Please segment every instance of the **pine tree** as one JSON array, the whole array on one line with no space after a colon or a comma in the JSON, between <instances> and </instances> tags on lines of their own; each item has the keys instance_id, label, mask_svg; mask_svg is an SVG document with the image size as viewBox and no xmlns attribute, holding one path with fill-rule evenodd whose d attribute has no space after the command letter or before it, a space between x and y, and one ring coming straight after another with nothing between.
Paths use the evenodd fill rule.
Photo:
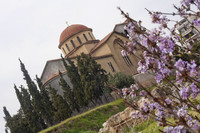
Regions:
<instances>
[{"instance_id":1,"label":"pine tree","mask_svg":"<svg viewBox=\"0 0 200 133\"><path fill-rule=\"evenodd\" d=\"M86 103L85 102L84 98L84 94L80 81L80 76L78 70L79 69L75 66L73 61L72 61L68 58L67 60L69 64L68 66L64 58L61 55L63 62L63 63L67 71L67 74L70 79L70 80L72 84L73 85L72 90L74 93L74 95L77 101L80 106L85 106L88 104Z\"/></svg>"},{"instance_id":2,"label":"pine tree","mask_svg":"<svg viewBox=\"0 0 200 133\"><path fill-rule=\"evenodd\" d=\"M36 79L38 86L40 90L41 99L41 103L43 108L42 111L42 115L45 122L49 126L55 123L53 121L53 116L55 109L53 106L49 96L49 94L46 88L44 87L43 86L43 85L40 78L39 79L37 75L36 74Z\"/></svg>"},{"instance_id":3,"label":"pine tree","mask_svg":"<svg viewBox=\"0 0 200 133\"><path fill-rule=\"evenodd\" d=\"M61 86L63 91L64 91L64 97L69 104L70 108L72 111L76 109L79 113L79 106L76 99L75 100L74 93L70 87L64 79L62 74L59 70L60 80L59 85Z\"/></svg>"},{"instance_id":4,"label":"pine tree","mask_svg":"<svg viewBox=\"0 0 200 133\"><path fill-rule=\"evenodd\" d=\"M54 113L54 120L58 122L59 122L66 119L71 116L72 112L72 111L69 106L67 102L65 101L61 95L57 94L57 91L53 88L50 86L49 85L48 89L50 93L53 105L56 110Z\"/></svg>"},{"instance_id":5,"label":"pine tree","mask_svg":"<svg viewBox=\"0 0 200 133\"><path fill-rule=\"evenodd\" d=\"M42 99L39 91L37 88L36 84L34 83L29 75L27 70L26 70L25 66L19 58L21 70L23 72L24 80L25 80L30 94L32 98L31 101L32 99L33 106L35 111L39 117L40 124L39 125L43 128L41 129L45 129L47 126L45 124L43 119L42 118L44 114L43 115L44 110L43 105L41 99Z\"/></svg>"}]
</instances>

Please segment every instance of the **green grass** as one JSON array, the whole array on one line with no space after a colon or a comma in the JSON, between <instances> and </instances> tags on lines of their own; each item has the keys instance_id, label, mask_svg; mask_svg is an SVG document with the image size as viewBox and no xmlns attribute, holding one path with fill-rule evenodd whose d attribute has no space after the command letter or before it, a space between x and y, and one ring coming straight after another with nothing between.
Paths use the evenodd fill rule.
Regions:
<instances>
[{"instance_id":1,"label":"green grass","mask_svg":"<svg viewBox=\"0 0 200 133\"><path fill-rule=\"evenodd\" d=\"M141 123L140 123L137 125L133 127L134 132L137 133L141 132L144 133L160 133L159 129L160 130L162 131L163 129L163 127L156 125L159 123L152 119L149 120L147 120ZM167 119L169 122L174 123L174 119L172 118ZM130 128L127 133L132 133Z\"/></svg>"},{"instance_id":2,"label":"green grass","mask_svg":"<svg viewBox=\"0 0 200 133\"><path fill-rule=\"evenodd\" d=\"M149 126L150 124L154 123L154 120L147 120L142 123L135 126L134 126L133 130L135 131L133 132L139 132L143 130Z\"/></svg>"},{"instance_id":3,"label":"green grass","mask_svg":"<svg viewBox=\"0 0 200 133\"><path fill-rule=\"evenodd\" d=\"M148 120L147 120L133 127L133 131L136 133L143 131L141 132L144 133L159 133L159 129L162 129L162 127L157 126L157 123L159 122L156 122L152 119ZM132 133L131 129L128 129L130 130L126 133Z\"/></svg>"},{"instance_id":4,"label":"green grass","mask_svg":"<svg viewBox=\"0 0 200 133\"><path fill-rule=\"evenodd\" d=\"M122 99L120 99L113 102L103 105L81 114L67 119L63 121L58 124L48 128L40 132L41 133L45 133L53 131L53 132L70 133L96 133L101 127L102 129L102 124L111 116L119 112L123 111L126 107L124 104Z\"/></svg>"}]
</instances>

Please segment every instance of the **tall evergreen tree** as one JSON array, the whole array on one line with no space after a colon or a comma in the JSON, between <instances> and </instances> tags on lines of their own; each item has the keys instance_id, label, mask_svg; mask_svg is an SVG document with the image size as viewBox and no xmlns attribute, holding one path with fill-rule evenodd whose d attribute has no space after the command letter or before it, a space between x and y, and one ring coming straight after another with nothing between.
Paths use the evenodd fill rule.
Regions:
<instances>
[{"instance_id":1,"label":"tall evergreen tree","mask_svg":"<svg viewBox=\"0 0 200 133\"><path fill-rule=\"evenodd\" d=\"M30 94L32 98L31 101L32 99L33 106L35 111L39 117L41 124L40 122L40 126L42 126L42 129L46 128L46 126L43 119L42 118L44 114L43 115L44 110L43 105L41 99L42 99L39 91L37 88L36 84L34 83L29 75L27 70L26 70L25 66L19 58L21 70L23 72L24 80L25 80Z\"/></svg>"},{"instance_id":2,"label":"tall evergreen tree","mask_svg":"<svg viewBox=\"0 0 200 133\"><path fill-rule=\"evenodd\" d=\"M6 117L9 117L9 121L6 122L6 126L8 127L7 129L6 127L5 133L6 132L8 132L8 130L9 127L10 131L12 133L32 133L32 132L28 126L28 125L27 121L24 117L23 111L20 109L17 114L12 117L9 115L9 113L5 107L3 108L4 112L4 115L5 113Z\"/></svg>"},{"instance_id":3,"label":"tall evergreen tree","mask_svg":"<svg viewBox=\"0 0 200 133\"><path fill-rule=\"evenodd\" d=\"M72 110L77 110L79 113L79 106L75 97L74 98L74 93L63 77L62 73L59 71L60 79L59 85L61 86L63 91L64 91L64 97L69 104L71 110L74 111Z\"/></svg>"},{"instance_id":4,"label":"tall evergreen tree","mask_svg":"<svg viewBox=\"0 0 200 133\"><path fill-rule=\"evenodd\" d=\"M11 116L6 107L4 105L3 110L3 111L5 115L4 119L7 121L10 121L8 120L12 117Z\"/></svg>"},{"instance_id":5,"label":"tall evergreen tree","mask_svg":"<svg viewBox=\"0 0 200 133\"><path fill-rule=\"evenodd\" d=\"M36 79L38 86L40 90L41 99L41 103L43 108L42 109L42 115L45 122L49 126L55 123L53 121L53 116L55 109L53 106L51 101L47 90L43 85L40 78L39 79L37 75L36 74Z\"/></svg>"},{"instance_id":6,"label":"tall evergreen tree","mask_svg":"<svg viewBox=\"0 0 200 133\"><path fill-rule=\"evenodd\" d=\"M68 58L67 60L69 64L69 66L66 62L65 60L61 55L61 57L63 61L63 63L67 71L67 74L70 79L71 82L73 86L72 89L74 93L74 95L77 100L77 101L80 106L86 106L87 104L87 102L86 104L84 98L84 94L80 81L80 77L78 69L74 64L75 63Z\"/></svg>"},{"instance_id":7,"label":"tall evergreen tree","mask_svg":"<svg viewBox=\"0 0 200 133\"><path fill-rule=\"evenodd\" d=\"M77 57L78 67L81 77L81 84L84 90L84 94L87 102L95 100L100 99L100 96L102 96L103 92L104 85L107 80L107 75L105 74L105 70L103 70L99 64L97 64L93 58L82 53L81 56Z\"/></svg>"},{"instance_id":8,"label":"tall evergreen tree","mask_svg":"<svg viewBox=\"0 0 200 133\"><path fill-rule=\"evenodd\" d=\"M31 100L30 95L27 90L28 89L26 89L22 86L20 86L21 90L21 93L19 90L16 86L14 86L18 100L19 100L21 107L24 113L25 118L27 121L29 127L33 133L37 132L41 130L42 130L43 125L42 127L41 122L41 121L39 117L35 111L32 104Z\"/></svg>"},{"instance_id":9,"label":"tall evergreen tree","mask_svg":"<svg viewBox=\"0 0 200 133\"><path fill-rule=\"evenodd\" d=\"M61 95L57 94L57 91L53 88L50 86L49 85L48 89L50 93L53 105L56 110L54 113L54 117L55 121L59 122L66 119L67 118L71 116L72 112L72 111L69 106L67 102L65 101Z\"/></svg>"},{"instance_id":10,"label":"tall evergreen tree","mask_svg":"<svg viewBox=\"0 0 200 133\"><path fill-rule=\"evenodd\" d=\"M6 122L5 128L6 127L10 128L10 130L12 130L11 121L11 116L6 107L4 105L3 110L5 117L4 118Z\"/></svg>"}]
</instances>

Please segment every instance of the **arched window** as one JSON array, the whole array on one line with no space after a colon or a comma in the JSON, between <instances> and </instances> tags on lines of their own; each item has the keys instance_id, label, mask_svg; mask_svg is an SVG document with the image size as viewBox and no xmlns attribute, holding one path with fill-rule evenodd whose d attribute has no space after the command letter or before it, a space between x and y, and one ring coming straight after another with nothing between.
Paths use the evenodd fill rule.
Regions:
<instances>
[{"instance_id":1,"label":"arched window","mask_svg":"<svg viewBox=\"0 0 200 133\"><path fill-rule=\"evenodd\" d=\"M108 62L108 64L112 72L115 72L115 70L111 62Z\"/></svg>"},{"instance_id":2,"label":"arched window","mask_svg":"<svg viewBox=\"0 0 200 133\"><path fill-rule=\"evenodd\" d=\"M125 62L128 66L132 65L132 63L129 58L128 56L123 56L123 58Z\"/></svg>"},{"instance_id":3,"label":"arched window","mask_svg":"<svg viewBox=\"0 0 200 133\"><path fill-rule=\"evenodd\" d=\"M76 48L75 44L74 43L72 39L71 42L71 43L74 48Z\"/></svg>"},{"instance_id":4,"label":"arched window","mask_svg":"<svg viewBox=\"0 0 200 133\"><path fill-rule=\"evenodd\" d=\"M66 43L65 45L69 52L70 52L70 49Z\"/></svg>"},{"instance_id":5,"label":"arched window","mask_svg":"<svg viewBox=\"0 0 200 133\"><path fill-rule=\"evenodd\" d=\"M63 51L66 56L66 52L64 48L62 48Z\"/></svg>"},{"instance_id":6,"label":"arched window","mask_svg":"<svg viewBox=\"0 0 200 133\"><path fill-rule=\"evenodd\" d=\"M78 42L79 40L80 45L82 45L82 41L80 39L78 35L77 37Z\"/></svg>"},{"instance_id":7,"label":"arched window","mask_svg":"<svg viewBox=\"0 0 200 133\"><path fill-rule=\"evenodd\" d=\"M85 34L83 34L84 37L87 42L88 40Z\"/></svg>"},{"instance_id":8,"label":"arched window","mask_svg":"<svg viewBox=\"0 0 200 133\"><path fill-rule=\"evenodd\" d=\"M88 33L91 39L93 40L93 38L90 33Z\"/></svg>"}]
</instances>

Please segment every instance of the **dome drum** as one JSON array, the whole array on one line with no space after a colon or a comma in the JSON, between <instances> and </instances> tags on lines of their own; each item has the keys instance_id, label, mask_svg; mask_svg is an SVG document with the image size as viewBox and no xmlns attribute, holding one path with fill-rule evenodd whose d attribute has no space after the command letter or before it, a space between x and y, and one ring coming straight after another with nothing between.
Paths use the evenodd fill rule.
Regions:
<instances>
[{"instance_id":1,"label":"dome drum","mask_svg":"<svg viewBox=\"0 0 200 133\"><path fill-rule=\"evenodd\" d=\"M77 24L69 26L61 33L60 37L59 46L57 46L61 49L62 44L68 39L78 33L85 31L92 31L92 29L80 24Z\"/></svg>"}]
</instances>

